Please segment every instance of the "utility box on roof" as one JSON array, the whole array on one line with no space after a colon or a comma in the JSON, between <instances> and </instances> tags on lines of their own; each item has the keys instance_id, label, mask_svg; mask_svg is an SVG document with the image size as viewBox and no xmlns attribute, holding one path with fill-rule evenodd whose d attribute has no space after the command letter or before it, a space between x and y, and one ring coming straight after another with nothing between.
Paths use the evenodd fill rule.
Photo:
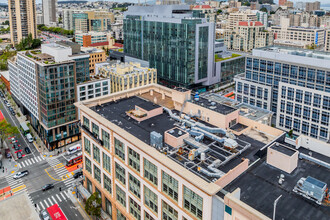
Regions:
<instances>
[{"instance_id":1,"label":"utility box on roof","mask_svg":"<svg viewBox=\"0 0 330 220\"><path fill-rule=\"evenodd\" d=\"M159 133L155 132L157 131L152 131L150 134L150 145L156 148L161 149L163 146L163 136Z\"/></svg>"},{"instance_id":2,"label":"utility box on roof","mask_svg":"<svg viewBox=\"0 0 330 220\"><path fill-rule=\"evenodd\" d=\"M298 164L298 160L299 152L294 149L285 146L285 145L276 142L267 148L267 163L271 165L288 173L290 173L296 168Z\"/></svg>"}]
</instances>

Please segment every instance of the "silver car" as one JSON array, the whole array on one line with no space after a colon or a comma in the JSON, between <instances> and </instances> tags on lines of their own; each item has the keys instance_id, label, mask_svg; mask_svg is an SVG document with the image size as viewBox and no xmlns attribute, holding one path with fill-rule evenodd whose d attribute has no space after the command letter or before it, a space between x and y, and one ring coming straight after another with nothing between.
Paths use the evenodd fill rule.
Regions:
<instances>
[{"instance_id":1,"label":"silver car","mask_svg":"<svg viewBox=\"0 0 330 220\"><path fill-rule=\"evenodd\" d=\"M26 170L24 171L23 171L16 173L13 177L14 179L18 179L23 177L29 174L30 173Z\"/></svg>"}]
</instances>

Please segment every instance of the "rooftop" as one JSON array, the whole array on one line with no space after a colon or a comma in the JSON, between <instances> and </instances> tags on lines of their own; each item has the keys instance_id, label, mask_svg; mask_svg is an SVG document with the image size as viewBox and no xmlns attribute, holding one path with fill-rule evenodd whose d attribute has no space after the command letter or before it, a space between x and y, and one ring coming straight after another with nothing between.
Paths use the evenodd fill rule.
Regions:
<instances>
[{"instance_id":1,"label":"rooftop","mask_svg":"<svg viewBox=\"0 0 330 220\"><path fill-rule=\"evenodd\" d=\"M237 108L217 102L212 101L211 99L207 99L203 97L199 97L199 99L200 100L196 101L193 96L191 101L190 99L191 103L192 102L203 107L212 109L212 110L225 115L229 114L237 110Z\"/></svg>"},{"instance_id":2,"label":"rooftop","mask_svg":"<svg viewBox=\"0 0 330 220\"><path fill-rule=\"evenodd\" d=\"M330 208L323 205L319 205L314 202L299 195L293 192L293 188L302 177L306 178L310 176L324 183L330 183L329 169L325 167L306 160L298 160L298 167L290 174L289 174L266 163L266 155L265 155L244 173L224 188L225 191L232 192L239 187L241 189L240 194L240 200L257 210L271 218L273 214L273 203L281 194L282 196L277 204L276 213L276 219L290 219L294 220L309 219L317 219L324 220L330 218ZM283 141L284 137L278 138L279 146L275 144L271 147L286 154L293 154L292 146L287 144ZM284 175L284 182L279 185L279 178L281 174ZM313 157L317 158L318 154L313 152ZM219 191L218 196L224 197ZM299 150L300 154L302 152L300 148Z\"/></svg>"}]
</instances>

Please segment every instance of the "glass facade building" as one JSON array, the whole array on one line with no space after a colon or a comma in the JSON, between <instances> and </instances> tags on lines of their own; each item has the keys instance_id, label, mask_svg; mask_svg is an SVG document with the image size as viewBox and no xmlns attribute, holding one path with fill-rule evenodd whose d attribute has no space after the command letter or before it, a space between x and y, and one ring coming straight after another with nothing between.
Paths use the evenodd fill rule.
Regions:
<instances>
[{"instance_id":1,"label":"glass facade building","mask_svg":"<svg viewBox=\"0 0 330 220\"><path fill-rule=\"evenodd\" d=\"M148 12L148 7L130 7L124 20L124 36L125 40L124 49L125 53L143 60L149 61L150 67L157 69L158 81L162 84L173 86L181 86L188 87L198 83L205 84L213 69L214 24L207 23L206 19L193 17L193 13L188 10L181 10L182 6L174 5L169 6L153 6L153 12ZM157 12L164 13L165 18L159 20ZM135 11L136 8L141 9Z\"/></svg>"},{"instance_id":2,"label":"glass facade building","mask_svg":"<svg viewBox=\"0 0 330 220\"><path fill-rule=\"evenodd\" d=\"M303 134L324 140L329 140L330 88L330 67L329 63L330 57L330 53L312 52L312 51L282 47L276 48L269 47L255 50L252 55L247 56L246 61L246 69L245 73L235 78L236 84L236 100L268 109L276 113L276 125L285 130L292 130L298 134ZM281 52L281 56L275 56Z\"/></svg>"}]
</instances>

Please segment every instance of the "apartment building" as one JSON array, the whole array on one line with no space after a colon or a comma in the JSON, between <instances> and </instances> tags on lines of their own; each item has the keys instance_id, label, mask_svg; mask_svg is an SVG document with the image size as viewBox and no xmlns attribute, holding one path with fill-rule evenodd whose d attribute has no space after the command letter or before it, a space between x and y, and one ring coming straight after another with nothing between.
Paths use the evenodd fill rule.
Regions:
<instances>
[{"instance_id":1,"label":"apartment building","mask_svg":"<svg viewBox=\"0 0 330 220\"><path fill-rule=\"evenodd\" d=\"M330 126L329 122L330 118L330 67L329 63L330 57L330 53L286 47L273 46L253 50L252 55L248 55L246 61L246 69L245 73L235 78L236 88L236 100L258 106L273 111L276 115L276 126L284 130L293 130L295 134L301 134L325 141L329 141L329 136Z\"/></svg>"},{"instance_id":2,"label":"apartment building","mask_svg":"<svg viewBox=\"0 0 330 220\"><path fill-rule=\"evenodd\" d=\"M83 52L86 54L89 54L89 67L90 75L94 75L95 73L95 64L98 63L102 63L106 61L106 54L104 50L91 47L82 47L81 50Z\"/></svg>"},{"instance_id":3,"label":"apartment building","mask_svg":"<svg viewBox=\"0 0 330 220\"><path fill-rule=\"evenodd\" d=\"M107 65L103 65L98 68L98 75L110 79L110 87L111 93L113 93L130 89L155 83L157 83L157 70L153 68L142 67L140 63L121 63L120 62L116 63Z\"/></svg>"},{"instance_id":4,"label":"apartment building","mask_svg":"<svg viewBox=\"0 0 330 220\"><path fill-rule=\"evenodd\" d=\"M111 95L75 104L80 110L83 145L83 157L84 163L83 170L85 177L84 186L90 193L97 192L101 195L103 210L113 219L197 219L210 220L231 219L236 217L258 219L269 219L269 213L263 214L241 202L240 207L232 203L233 199L227 199L233 191L228 191L227 198L221 189L228 186L250 166L257 159L252 155L260 149L264 148L284 132L240 115L240 109L216 102L210 102L205 98L192 95L190 90L180 88L176 89L171 89L155 84L145 86L115 93ZM262 129L262 136L254 129ZM236 147L237 151L226 151L231 148ZM198 122L187 118L199 118ZM245 213L238 209L249 209ZM188 127L193 128L196 133L189 130ZM181 111L185 116L179 117ZM225 152L230 153L225 156Z\"/></svg>"},{"instance_id":5,"label":"apartment building","mask_svg":"<svg viewBox=\"0 0 330 220\"><path fill-rule=\"evenodd\" d=\"M110 94L110 80L109 78L99 77L92 77L89 81L81 83L77 85L77 101L82 101L95 98L96 97L98 97Z\"/></svg>"},{"instance_id":6,"label":"apartment building","mask_svg":"<svg viewBox=\"0 0 330 220\"><path fill-rule=\"evenodd\" d=\"M157 76L160 83L170 86L178 86L191 87L197 84L206 86L212 84L215 79L213 75L214 51L213 53L214 43L214 32L215 30L214 23L210 23L204 18L194 17L189 5L154 5L150 6L130 6L124 14L124 36L125 42L123 51L129 55L149 62L151 67L157 69ZM149 34L141 35L142 30Z\"/></svg>"},{"instance_id":7,"label":"apartment building","mask_svg":"<svg viewBox=\"0 0 330 220\"><path fill-rule=\"evenodd\" d=\"M314 1L316 2L306 2L306 4L305 11L307 12L311 12L316 10L320 10L320 2L318 1Z\"/></svg>"},{"instance_id":8,"label":"apartment building","mask_svg":"<svg viewBox=\"0 0 330 220\"><path fill-rule=\"evenodd\" d=\"M17 102L23 112L27 117L48 149L52 151L72 142L78 141L80 138L78 123L77 111L74 105L76 98L76 70L80 71L78 61L70 58L72 54L72 49L58 44L43 44L41 50L18 52L16 59L13 61L9 61L9 75L15 80L12 82L11 91L13 99ZM88 73L88 65L84 72Z\"/></svg>"},{"instance_id":9,"label":"apartment building","mask_svg":"<svg viewBox=\"0 0 330 220\"><path fill-rule=\"evenodd\" d=\"M308 27L299 27L279 26L272 26L271 29L275 36L275 39L291 41L296 42L308 43L309 45L314 44L318 46L320 46L324 45L325 31L326 30L322 28Z\"/></svg>"},{"instance_id":10,"label":"apartment building","mask_svg":"<svg viewBox=\"0 0 330 220\"><path fill-rule=\"evenodd\" d=\"M237 25L235 30L225 30L224 34L224 38L227 48L231 50L244 51L248 52L255 48L264 47L273 44L274 38L274 34L267 31L265 27L261 22L257 21L253 22L241 21Z\"/></svg>"},{"instance_id":11,"label":"apartment building","mask_svg":"<svg viewBox=\"0 0 330 220\"><path fill-rule=\"evenodd\" d=\"M326 30L325 35L325 48L324 46L325 51L329 51L330 53L330 30Z\"/></svg>"},{"instance_id":12,"label":"apartment building","mask_svg":"<svg viewBox=\"0 0 330 220\"><path fill-rule=\"evenodd\" d=\"M252 21L257 21L257 17L256 13L255 13L250 10L244 10L246 11L241 11L230 13L228 16L228 28L234 30L238 26L239 22L245 21L243 22Z\"/></svg>"},{"instance_id":13,"label":"apartment building","mask_svg":"<svg viewBox=\"0 0 330 220\"><path fill-rule=\"evenodd\" d=\"M43 18L44 24L48 26L51 25L56 24L57 20L56 19L57 5L57 1L55 0L43 0L42 3Z\"/></svg>"},{"instance_id":14,"label":"apartment building","mask_svg":"<svg viewBox=\"0 0 330 220\"><path fill-rule=\"evenodd\" d=\"M73 25L73 29L75 32L79 32L86 33L90 31L94 31L99 32L111 30L111 25L114 21L114 17L113 13L104 11L82 11L84 12L77 13L73 13L72 15Z\"/></svg>"},{"instance_id":15,"label":"apartment building","mask_svg":"<svg viewBox=\"0 0 330 220\"><path fill-rule=\"evenodd\" d=\"M37 37L36 16L36 10L35 1L33 0L8 0L9 19L11 30L10 32L11 42L14 45L18 43L24 38L25 38L30 34L32 34L32 37L35 38Z\"/></svg>"}]
</instances>

